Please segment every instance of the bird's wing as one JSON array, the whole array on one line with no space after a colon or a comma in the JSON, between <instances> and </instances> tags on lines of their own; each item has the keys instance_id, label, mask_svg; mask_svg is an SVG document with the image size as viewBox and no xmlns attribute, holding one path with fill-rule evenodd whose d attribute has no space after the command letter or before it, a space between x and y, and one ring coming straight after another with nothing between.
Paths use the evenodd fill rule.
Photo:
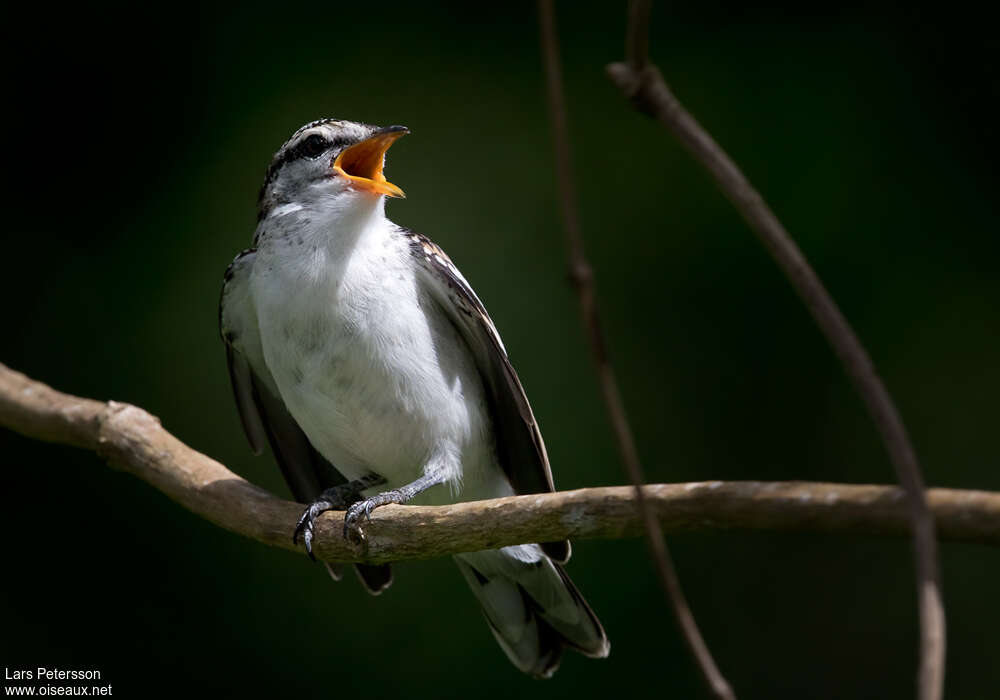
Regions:
<instances>
[{"instance_id":1,"label":"bird's wing","mask_svg":"<svg viewBox=\"0 0 1000 700\"><path fill-rule=\"evenodd\" d=\"M226 270L220 302L219 317L220 333L225 344L229 371L235 399L243 427L254 453L259 455L268 441L285 479L296 500L305 503L311 502L325 489L348 481L313 446L287 409L264 360L256 312L249 288L249 275L254 263L256 251L251 248L239 254ZM391 566L356 564L355 568L366 588L374 595L380 593L392 583ZM338 565L326 563L329 573L337 581L341 576Z\"/></svg>"},{"instance_id":2,"label":"bird's wing","mask_svg":"<svg viewBox=\"0 0 1000 700\"><path fill-rule=\"evenodd\" d=\"M401 228L400 233L407 238L411 253L422 273L422 281L425 288L445 312L470 349L483 382L492 416L499 462L515 491L520 494L550 492L555 490L552 474L543 439L522 385L509 359L499 334L481 301L457 268L440 248L424 235ZM543 543L544 552L557 561L565 562L570 555L569 542Z\"/></svg>"}]
</instances>

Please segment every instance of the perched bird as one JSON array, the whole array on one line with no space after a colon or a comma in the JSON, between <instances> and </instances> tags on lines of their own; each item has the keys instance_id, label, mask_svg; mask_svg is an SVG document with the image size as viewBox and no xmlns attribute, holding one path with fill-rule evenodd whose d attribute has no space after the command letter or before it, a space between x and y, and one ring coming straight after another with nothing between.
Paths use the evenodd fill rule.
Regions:
<instances>
[{"instance_id":1,"label":"perched bird","mask_svg":"<svg viewBox=\"0 0 1000 700\"><path fill-rule=\"evenodd\" d=\"M220 306L220 325L237 406L250 444L258 455L267 441L295 498L308 505L292 537L302 536L311 557L314 518L328 509L346 509L344 536L361 537L364 522L381 504L413 502L433 505L555 490L543 439L524 391L496 329L478 296L443 251L428 238L392 223L384 214L385 197L403 197L403 192L382 175L386 150L409 130L323 118L303 126L275 153L259 196L258 223L251 248L240 253L226 271ZM600 622L562 568L571 553L568 541L522 545L458 555L454 559L475 595L500 646L518 669L543 678L555 672L565 646L592 657L606 657L610 645ZM390 567L358 564L356 570L367 589L377 595L392 583Z\"/></svg>"}]
</instances>

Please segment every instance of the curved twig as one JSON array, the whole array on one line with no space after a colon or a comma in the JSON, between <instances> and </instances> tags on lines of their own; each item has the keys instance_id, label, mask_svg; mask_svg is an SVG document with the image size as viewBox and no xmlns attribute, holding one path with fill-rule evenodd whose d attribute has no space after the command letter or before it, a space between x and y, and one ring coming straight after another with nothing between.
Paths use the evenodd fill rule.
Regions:
<instances>
[{"instance_id":1,"label":"curved twig","mask_svg":"<svg viewBox=\"0 0 1000 700\"><path fill-rule=\"evenodd\" d=\"M875 422L900 483L907 495L913 534L921 628L921 646L918 691L921 700L940 700L943 691L946 635L934 523L925 495L925 488L917 458L899 413L860 341L785 228L736 165L672 94L657 67L648 61L648 40L635 37L648 37L649 0L633 0L627 36L629 62L609 64L608 75L640 112L652 117L667 126L709 172L776 261L802 299L845 368Z\"/></svg>"},{"instance_id":2,"label":"curved twig","mask_svg":"<svg viewBox=\"0 0 1000 700\"><path fill-rule=\"evenodd\" d=\"M558 49L558 37L552 0L539 0L542 49L548 86L549 108L553 126L558 186L569 257L570 276L577 294L582 320L586 330L602 393L616 439L623 466L634 489L637 510L645 526L647 542L659 583L674 614L683 638L689 649L709 690L720 700L736 700L733 690L716 665L688 604L663 534L641 488L645 480L633 434L626 413L597 308L596 291L591 267L585 254L572 175L571 155ZM641 36L636 39L637 56L644 55L645 45Z\"/></svg>"},{"instance_id":3,"label":"curved twig","mask_svg":"<svg viewBox=\"0 0 1000 700\"><path fill-rule=\"evenodd\" d=\"M221 464L185 445L165 430L156 418L139 408L115 402L106 403L64 394L0 364L0 424L31 438L76 446L97 452L118 468L139 477L194 513L226 529L268 545L295 550L290 534L303 506L276 497L242 479ZM607 487L461 503L442 507L390 506L377 510L367 528L367 550L361 550L343 540L339 512L322 516L317 523L316 555L323 560L380 562L428 558L534 541L590 538L613 539L641 535L643 527L637 515L633 487ZM646 500L662 527L671 532L733 529L905 536L908 528L905 499L896 487L795 482L710 482L643 486ZM1000 493L932 488L928 495L944 538L1000 546Z\"/></svg>"}]
</instances>

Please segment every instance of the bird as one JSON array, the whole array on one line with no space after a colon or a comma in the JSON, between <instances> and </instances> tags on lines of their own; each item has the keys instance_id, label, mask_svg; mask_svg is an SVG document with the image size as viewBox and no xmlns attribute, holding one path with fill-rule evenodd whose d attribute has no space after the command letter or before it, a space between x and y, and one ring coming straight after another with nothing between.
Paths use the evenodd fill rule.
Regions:
<instances>
[{"instance_id":1,"label":"bird","mask_svg":"<svg viewBox=\"0 0 1000 700\"><path fill-rule=\"evenodd\" d=\"M274 153L258 198L257 223L251 247L238 254L225 272L218 316L235 400L250 447L258 455L268 443L294 498L306 506L292 536L302 540L311 558L315 519L327 510L346 510L343 535L358 543L374 509L393 502L432 505L554 491L552 472L538 423L496 328L478 295L443 250L428 237L392 222L385 214L386 199L405 196L384 174L386 150L409 129L322 118L302 126ZM539 679L553 675L567 647L595 659L608 656L611 647L603 626L563 568L572 551L567 540L459 554L454 557L500 647L516 668ZM389 565L354 565L364 588L377 596L393 582ZM338 565L326 564L333 579L342 577Z\"/></svg>"}]
</instances>

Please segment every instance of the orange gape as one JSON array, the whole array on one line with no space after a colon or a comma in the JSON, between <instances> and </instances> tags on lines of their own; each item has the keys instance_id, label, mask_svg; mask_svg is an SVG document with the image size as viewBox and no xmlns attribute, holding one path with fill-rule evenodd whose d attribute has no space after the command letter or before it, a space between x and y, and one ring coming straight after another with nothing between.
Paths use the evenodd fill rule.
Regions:
<instances>
[{"instance_id":1,"label":"orange gape","mask_svg":"<svg viewBox=\"0 0 1000 700\"><path fill-rule=\"evenodd\" d=\"M376 194L402 198L406 196L399 187L387 181L383 174L384 154L396 139L410 132L404 126L394 131L384 131L346 149L336 158L333 167L335 172L345 177L351 182L354 189L368 191Z\"/></svg>"}]
</instances>

